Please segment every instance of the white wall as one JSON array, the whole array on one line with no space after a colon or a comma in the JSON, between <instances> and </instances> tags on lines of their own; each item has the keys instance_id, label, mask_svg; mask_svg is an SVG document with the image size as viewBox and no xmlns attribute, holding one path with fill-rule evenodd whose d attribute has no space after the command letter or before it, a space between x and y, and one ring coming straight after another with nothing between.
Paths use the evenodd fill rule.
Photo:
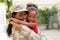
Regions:
<instances>
[{"instance_id":1,"label":"white wall","mask_svg":"<svg viewBox=\"0 0 60 40\"><path fill-rule=\"evenodd\" d=\"M32 3L37 4L39 8L43 7L47 7L46 8L48 7L49 8L53 7L51 6L60 2L60 0L56 1L58 0L13 0L13 4L16 3L24 3L22 4Z\"/></svg>"},{"instance_id":2,"label":"white wall","mask_svg":"<svg viewBox=\"0 0 60 40\"><path fill-rule=\"evenodd\" d=\"M0 24L1 24L5 25L6 23L6 9L5 4L0 4Z\"/></svg>"}]
</instances>

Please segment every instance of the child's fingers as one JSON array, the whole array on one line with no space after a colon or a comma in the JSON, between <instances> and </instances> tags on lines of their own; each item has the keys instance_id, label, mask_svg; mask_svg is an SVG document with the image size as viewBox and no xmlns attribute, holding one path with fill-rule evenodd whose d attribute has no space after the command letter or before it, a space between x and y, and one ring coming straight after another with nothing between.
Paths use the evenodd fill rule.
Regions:
<instances>
[{"instance_id":1,"label":"child's fingers","mask_svg":"<svg viewBox=\"0 0 60 40\"><path fill-rule=\"evenodd\" d=\"M14 18L11 18L9 19L17 23L20 21Z\"/></svg>"}]
</instances>

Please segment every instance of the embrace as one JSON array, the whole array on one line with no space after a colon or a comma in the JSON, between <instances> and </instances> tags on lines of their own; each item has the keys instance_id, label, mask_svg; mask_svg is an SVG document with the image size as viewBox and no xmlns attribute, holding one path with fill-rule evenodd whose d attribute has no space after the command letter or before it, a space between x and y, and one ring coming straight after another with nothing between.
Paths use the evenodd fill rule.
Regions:
<instances>
[{"instance_id":1,"label":"embrace","mask_svg":"<svg viewBox=\"0 0 60 40\"><path fill-rule=\"evenodd\" d=\"M12 36L13 38L13 40L40 40L39 33L38 23L36 18L37 12L38 14L38 9L36 5L32 4L27 4L26 6L20 5L15 5L13 8L13 12L11 13L12 15L9 21L8 28L7 27L7 32L8 36Z\"/></svg>"}]
</instances>

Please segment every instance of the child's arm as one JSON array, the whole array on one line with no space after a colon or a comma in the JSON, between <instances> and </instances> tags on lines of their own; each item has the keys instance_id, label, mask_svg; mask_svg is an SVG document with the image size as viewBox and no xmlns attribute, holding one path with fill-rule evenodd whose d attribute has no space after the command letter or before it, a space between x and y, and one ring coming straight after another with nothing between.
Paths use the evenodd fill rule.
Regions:
<instances>
[{"instance_id":1,"label":"child's arm","mask_svg":"<svg viewBox=\"0 0 60 40\"><path fill-rule=\"evenodd\" d=\"M13 18L10 18L10 20L12 20L17 23L20 24L27 25L25 26L32 27L32 28L36 25L34 23L30 23L23 21Z\"/></svg>"},{"instance_id":2,"label":"child's arm","mask_svg":"<svg viewBox=\"0 0 60 40\"><path fill-rule=\"evenodd\" d=\"M12 21L10 21L10 22L17 31L19 31L21 28L18 26L20 25Z\"/></svg>"}]
</instances>

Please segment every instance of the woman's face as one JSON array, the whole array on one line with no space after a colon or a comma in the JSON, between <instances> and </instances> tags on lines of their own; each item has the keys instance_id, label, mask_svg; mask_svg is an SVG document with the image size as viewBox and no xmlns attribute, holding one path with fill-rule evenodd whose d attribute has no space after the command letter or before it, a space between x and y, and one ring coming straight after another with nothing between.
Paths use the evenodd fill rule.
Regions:
<instances>
[{"instance_id":1,"label":"woman's face","mask_svg":"<svg viewBox=\"0 0 60 40\"><path fill-rule=\"evenodd\" d=\"M29 11L28 16L28 21L34 21L36 17L36 12L34 11Z\"/></svg>"},{"instance_id":2,"label":"woman's face","mask_svg":"<svg viewBox=\"0 0 60 40\"><path fill-rule=\"evenodd\" d=\"M22 20L26 20L27 15L26 12L22 11L23 12L17 12L17 15L16 13L15 18Z\"/></svg>"}]
</instances>

